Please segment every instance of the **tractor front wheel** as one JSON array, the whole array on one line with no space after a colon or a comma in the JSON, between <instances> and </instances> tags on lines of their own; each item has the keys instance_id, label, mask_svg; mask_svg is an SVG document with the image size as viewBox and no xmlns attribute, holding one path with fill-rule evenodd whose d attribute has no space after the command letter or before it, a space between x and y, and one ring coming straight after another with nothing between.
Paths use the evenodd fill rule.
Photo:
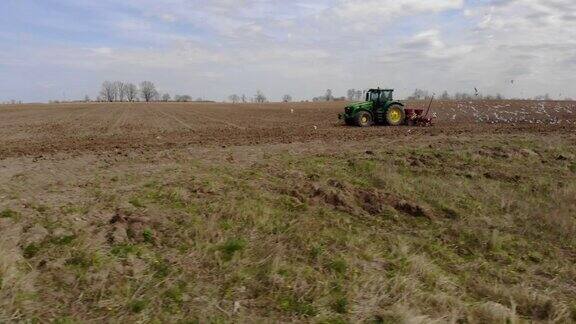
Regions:
<instances>
[{"instance_id":1,"label":"tractor front wheel","mask_svg":"<svg viewBox=\"0 0 576 324\"><path fill-rule=\"evenodd\" d=\"M372 125L373 119L371 114L365 111L360 111L356 116L356 125L360 127L368 127Z\"/></svg>"},{"instance_id":2,"label":"tractor front wheel","mask_svg":"<svg viewBox=\"0 0 576 324\"><path fill-rule=\"evenodd\" d=\"M386 120L389 126L397 126L401 125L405 122L406 116L405 112L402 106L397 105L393 105L388 108L388 109L386 113Z\"/></svg>"}]
</instances>

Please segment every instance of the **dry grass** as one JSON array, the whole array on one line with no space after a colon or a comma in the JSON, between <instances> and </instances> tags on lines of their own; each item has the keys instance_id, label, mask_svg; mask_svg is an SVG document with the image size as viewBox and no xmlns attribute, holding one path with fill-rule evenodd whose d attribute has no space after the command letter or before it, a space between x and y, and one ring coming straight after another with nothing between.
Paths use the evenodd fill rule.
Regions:
<instances>
[{"instance_id":1,"label":"dry grass","mask_svg":"<svg viewBox=\"0 0 576 324\"><path fill-rule=\"evenodd\" d=\"M330 148L307 144L306 152L294 152L295 146L232 148L216 153L193 153L181 150L130 157L65 158L12 172L1 186L0 225L0 321L23 320L41 321L278 322L304 321L328 323L359 322L465 322L478 323L536 321L575 322L576 177L573 135L546 138L518 136L450 139L438 137L417 142L376 140ZM46 169L56 170L50 178L31 171Z\"/></svg>"}]
</instances>

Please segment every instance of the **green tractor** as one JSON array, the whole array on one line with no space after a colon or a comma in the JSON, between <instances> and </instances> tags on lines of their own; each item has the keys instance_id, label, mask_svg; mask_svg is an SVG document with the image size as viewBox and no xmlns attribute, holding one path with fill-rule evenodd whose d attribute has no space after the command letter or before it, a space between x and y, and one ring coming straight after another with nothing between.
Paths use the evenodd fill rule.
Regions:
<instances>
[{"instance_id":1,"label":"green tractor","mask_svg":"<svg viewBox=\"0 0 576 324\"><path fill-rule=\"evenodd\" d=\"M347 125L355 125L361 127L368 127L374 125L387 125L391 126L410 125L428 121L423 115L423 110L417 109L406 109L404 104L393 99L393 89L370 89L366 94L366 101L353 103L345 107L345 113L339 115L339 119L343 119Z\"/></svg>"}]
</instances>

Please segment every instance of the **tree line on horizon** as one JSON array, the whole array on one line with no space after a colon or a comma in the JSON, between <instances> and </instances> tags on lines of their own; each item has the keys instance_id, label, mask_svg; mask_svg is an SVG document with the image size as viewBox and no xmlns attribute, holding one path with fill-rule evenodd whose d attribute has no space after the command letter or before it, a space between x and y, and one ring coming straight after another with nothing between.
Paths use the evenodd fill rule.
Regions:
<instances>
[{"instance_id":1,"label":"tree line on horizon","mask_svg":"<svg viewBox=\"0 0 576 324\"><path fill-rule=\"evenodd\" d=\"M258 90L255 95L249 98L244 94L241 95L235 94L228 96L228 101L234 104L245 103L264 103L269 102L266 96L261 90ZM311 102L332 101L343 101L347 99L344 97L335 97L331 89L328 89L323 96L314 97ZM285 103L289 103L293 101L293 97L289 94L284 94L281 99L281 102ZM300 102L307 102L310 100L303 100Z\"/></svg>"},{"instance_id":2,"label":"tree line on horizon","mask_svg":"<svg viewBox=\"0 0 576 324\"><path fill-rule=\"evenodd\" d=\"M234 104L251 102L252 103L264 103L269 102L268 99L261 90L257 90L255 95L250 98L249 98L244 94L241 95L235 94L228 96L228 100ZM284 102L290 102L292 101L291 96L287 95L284 97L289 99L288 100Z\"/></svg>"},{"instance_id":3,"label":"tree line on horizon","mask_svg":"<svg viewBox=\"0 0 576 324\"><path fill-rule=\"evenodd\" d=\"M167 102L171 101L182 102L188 102L192 101L192 97L188 95L177 95L173 98L167 93L160 95L156 88L154 83L149 81L142 81L138 87L132 83L126 83L119 81L105 81L102 85L97 101L110 102L121 102L125 101L132 102L141 100L145 102ZM491 95L483 95L477 91L473 94L457 92L451 96L448 91L443 91L439 96L426 90L416 88L412 94L405 98L407 100L427 100L433 96L437 99L442 100L501 100L506 99L501 94ZM324 95L312 98L311 102L344 101L363 101L368 90L348 89L345 96L339 97L333 96L333 89L327 89ZM268 98L261 90L257 90L255 95L248 97L244 94L241 95L235 94L228 96L228 100L232 103L236 104L241 103L265 103L269 102ZM293 97L288 94L282 96L281 101L287 103L293 101ZM550 96L548 94L534 97L533 100L551 100ZM88 95L84 100L89 101ZM203 101L200 97L197 101ZM569 97L564 100L571 100Z\"/></svg>"},{"instance_id":4,"label":"tree line on horizon","mask_svg":"<svg viewBox=\"0 0 576 324\"><path fill-rule=\"evenodd\" d=\"M190 102L194 101L199 102L210 102L201 98L194 99L189 95L174 95L174 98L168 93L160 94L153 82L149 81L143 81L138 85L129 82L115 81L103 81L99 94L94 101L87 94L83 100L50 100L49 103L72 102L141 102ZM451 95L448 91L444 91L439 95L429 91L417 88L404 100L425 100L429 99L433 96L439 100L501 100L508 99L500 94L492 95L487 95L480 93L476 88L474 93L457 92ZM314 97L310 100L301 100L301 102L354 101L360 101L364 100L367 90L357 89L348 89L345 96L337 97L333 94L333 90L327 89L323 95ZM241 95L235 94L228 96L227 101L235 104L242 103L265 103L269 102L268 98L261 90L257 90L253 96L249 97L244 94ZM525 100L548 101L553 100L549 94L545 94L527 98L507 98L515 100ZM294 100L291 94L286 94L281 97L281 102L288 103ZM10 104L14 105L24 103L20 100L1 101L1 104ZM572 101L572 98L566 96L563 101Z\"/></svg>"},{"instance_id":5,"label":"tree line on horizon","mask_svg":"<svg viewBox=\"0 0 576 324\"><path fill-rule=\"evenodd\" d=\"M169 93L160 94L156 88L155 84L150 81L143 81L137 86L132 83L127 83L120 81L103 81L99 94L96 101L103 102L135 102L139 101L148 102L168 102L172 101L181 102L190 102L194 99L189 95L175 95L173 99ZM90 101L89 95L84 98L86 102ZM203 101L203 99L199 98L195 101Z\"/></svg>"}]
</instances>

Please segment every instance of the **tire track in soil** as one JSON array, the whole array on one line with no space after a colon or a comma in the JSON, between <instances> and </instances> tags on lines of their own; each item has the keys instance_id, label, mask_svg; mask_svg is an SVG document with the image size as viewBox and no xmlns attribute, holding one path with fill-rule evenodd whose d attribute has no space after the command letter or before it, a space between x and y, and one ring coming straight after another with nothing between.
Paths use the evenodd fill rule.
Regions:
<instances>
[{"instance_id":1,"label":"tire track in soil","mask_svg":"<svg viewBox=\"0 0 576 324\"><path fill-rule=\"evenodd\" d=\"M114 135L114 131L125 119L126 111L127 107L121 107L117 109L121 109L120 113L118 117L108 128L106 132L107 135Z\"/></svg>"},{"instance_id":2,"label":"tire track in soil","mask_svg":"<svg viewBox=\"0 0 576 324\"><path fill-rule=\"evenodd\" d=\"M149 115L153 116L153 121L152 123L155 128L160 132L163 130L166 130L166 127L162 127L162 125L167 125L169 124L165 122L163 123L160 121L165 118L156 113L150 106L146 106L145 109L145 110Z\"/></svg>"},{"instance_id":3,"label":"tire track in soil","mask_svg":"<svg viewBox=\"0 0 576 324\"><path fill-rule=\"evenodd\" d=\"M159 110L158 112L167 117L175 121L183 126L189 130L194 130L194 128L190 125L186 123L179 118L171 114L166 113L165 111Z\"/></svg>"},{"instance_id":4,"label":"tire track in soil","mask_svg":"<svg viewBox=\"0 0 576 324\"><path fill-rule=\"evenodd\" d=\"M246 130L247 128L234 123L223 120L223 119L211 117L199 112L196 110L189 110L193 115L197 116L206 120L207 120L221 124L241 130ZM179 121L185 124L187 124L180 119L181 118L173 117L175 118Z\"/></svg>"}]
</instances>

